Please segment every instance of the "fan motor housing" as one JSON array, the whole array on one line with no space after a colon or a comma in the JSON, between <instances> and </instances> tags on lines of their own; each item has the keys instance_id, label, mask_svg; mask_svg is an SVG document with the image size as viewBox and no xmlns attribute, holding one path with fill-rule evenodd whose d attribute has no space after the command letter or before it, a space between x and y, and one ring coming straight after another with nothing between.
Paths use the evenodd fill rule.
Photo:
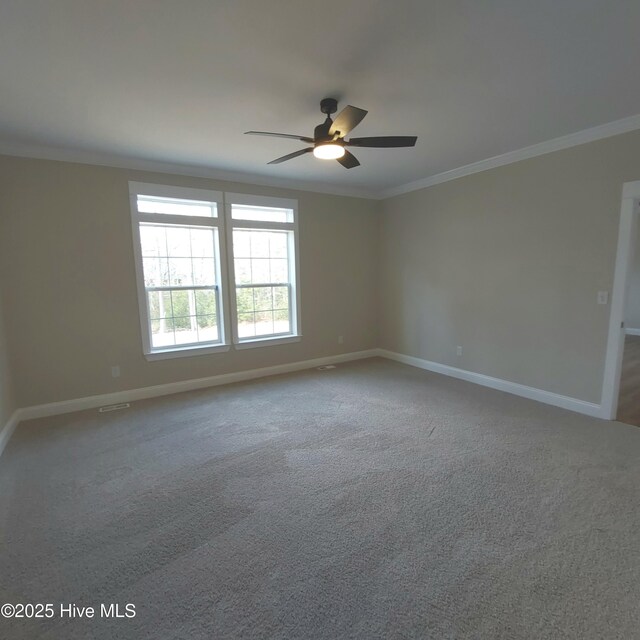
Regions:
<instances>
[{"instance_id":1,"label":"fan motor housing","mask_svg":"<svg viewBox=\"0 0 640 640\"><path fill-rule=\"evenodd\" d=\"M328 117L326 121L319 125L315 127L314 132L314 139L316 143L323 142L327 142L332 140L334 137L329 135L329 129L332 123L331 119Z\"/></svg>"}]
</instances>

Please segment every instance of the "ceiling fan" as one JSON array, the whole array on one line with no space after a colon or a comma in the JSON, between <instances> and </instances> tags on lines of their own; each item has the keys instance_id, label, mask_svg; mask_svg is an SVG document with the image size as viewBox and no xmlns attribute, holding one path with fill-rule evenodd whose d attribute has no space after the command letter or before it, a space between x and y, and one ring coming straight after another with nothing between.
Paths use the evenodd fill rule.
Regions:
<instances>
[{"instance_id":1,"label":"ceiling fan","mask_svg":"<svg viewBox=\"0 0 640 640\"><path fill-rule=\"evenodd\" d=\"M327 117L323 123L315 127L313 138L298 135L255 131L244 132L247 134L295 139L314 145L272 160L269 164L278 164L313 151L314 156L321 159L335 159L344 167L349 169L360 165L359 160L345 147L394 148L415 146L417 136L394 136L351 138L347 141L345 138L363 119L367 115L367 111L350 105L346 106L332 121L331 115L337 111L337 100L333 98L324 98L320 104L320 109Z\"/></svg>"}]
</instances>

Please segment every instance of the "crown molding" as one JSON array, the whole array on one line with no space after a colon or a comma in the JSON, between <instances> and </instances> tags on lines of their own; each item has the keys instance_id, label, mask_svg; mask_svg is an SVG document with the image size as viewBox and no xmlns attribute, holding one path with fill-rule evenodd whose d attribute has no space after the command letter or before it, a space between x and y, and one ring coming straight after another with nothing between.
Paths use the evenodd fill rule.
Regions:
<instances>
[{"instance_id":1,"label":"crown molding","mask_svg":"<svg viewBox=\"0 0 640 640\"><path fill-rule=\"evenodd\" d=\"M626 118L614 121L509 152L482 160L399 186L384 190L378 193L378 199L385 199L425 188L491 169L591 142L626 133L640 129L640 113Z\"/></svg>"},{"instance_id":2,"label":"crown molding","mask_svg":"<svg viewBox=\"0 0 640 640\"><path fill-rule=\"evenodd\" d=\"M256 174L220 170L203 166L143 159L60 147L43 146L5 141L0 141L0 155L67 162L141 171L153 172L224 181L325 194L378 200L378 195L374 190L321 184L314 182L277 178Z\"/></svg>"},{"instance_id":3,"label":"crown molding","mask_svg":"<svg viewBox=\"0 0 640 640\"><path fill-rule=\"evenodd\" d=\"M457 179L466 176L554 152L622 134L640 129L640 114L600 125L485 159L401 185L380 191L369 189L324 185L313 182L277 178L256 174L220 170L203 166L142 159L59 147L52 147L0 141L0 155L59 161L186 176L309 192L375 200L382 200Z\"/></svg>"}]
</instances>

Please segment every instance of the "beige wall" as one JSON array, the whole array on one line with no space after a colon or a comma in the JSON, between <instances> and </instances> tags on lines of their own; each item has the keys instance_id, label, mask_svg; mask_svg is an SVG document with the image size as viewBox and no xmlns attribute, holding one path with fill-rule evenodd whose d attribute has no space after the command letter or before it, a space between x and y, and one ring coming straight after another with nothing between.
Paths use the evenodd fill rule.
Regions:
<instances>
[{"instance_id":1,"label":"beige wall","mask_svg":"<svg viewBox=\"0 0 640 640\"><path fill-rule=\"evenodd\" d=\"M640 330L640 224L637 225L637 233L633 249L633 256L630 268L625 311L625 326L629 328Z\"/></svg>"},{"instance_id":2,"label":"beige wall","mask_svg":"<svg viewBox=\"0 0 640 640\"><path fill-rule=\"evenodd\" d=\"M640 132L634 132L509 165L386 200L381 225L381 270L385 297L379 337L383 348L593 402L600 402L610 307L595 304L598 290L612 290L622 183L640 179ZM463 346L463 356L456 356L456 345Z\"/></svg>"},{"instance_id":3,"label":"beige wall","mask_svg":"<svg viewBox=\"0 0 640 640\"><path fill-rule=\"evenodd\" d=\"M368 200L110 168L40 160L0 157L0 208L7 216L6 231L3 235L0 267L7 278L5 303L13 310L7 320L19 407L254 368L372 348L377 345L377 284L375 277L378 235L377 203ZM129 180L299 198L300 256L303 340L299 343L151 362L143 358L134 271L128 190ZM111 365L121 365L121 378L111 378ZM337 336L344 335L344 344L338 345Z\"/></svg>"},{"instance_id":4,"label":"beige wall","mask_svg":"<svg viewBox=\"0 0 640 640\"><path fill-rule=\"evenodd\" d=\"M0 157L0 204L4 226L0 241L0 267L3 275L5 318L14 378L15 402L5 381L0 389L0 417L13 408L248 369L372 348L376 346L597 403L600 398L610 306L596 305L597 290L611 290L622 183L640 179L640 131L513 164L380 202L202 179L41 160ZM142 355L128 200L128 180L299 198L303 340L299 343L203 356L148 362ZM0 356L0 376L7 381L8 365ZM123 376L113 380L110 368L120 364ZM456 356L456 345L463 346L463 356Z\"/></svg>"},{"instance_id":5,"label":"beige wall","mask_svg":"<svg viewBox=\"0 0 640 640\"><path fill-rule=\"evenodd\" d=\"M0 290L0 432L7 423L15 408L12 379L12 374L10 369L8 351L8 341L5 328L4 317L6 310L3 305L2 294ZM0 223L0 230L3 228Z\"/></svg>"}]
</instances>

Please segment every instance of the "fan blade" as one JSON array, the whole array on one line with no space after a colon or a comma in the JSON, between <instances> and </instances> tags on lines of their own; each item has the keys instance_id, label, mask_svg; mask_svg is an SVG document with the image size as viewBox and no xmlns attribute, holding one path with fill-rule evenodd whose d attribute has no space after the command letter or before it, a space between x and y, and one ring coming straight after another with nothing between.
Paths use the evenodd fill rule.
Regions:
<instances>
[{"instance_id":1,"label":"fan blade","mask_svg":"<svg viewBox=\"0 0 640 640\"><path fill-rule=\"evenodd\" d=\"M352 138L344 143L348 145L360 147L381 148L390 148L411 147L415 146L417 140L417 136L388 136L384 137L374 137Z\"/></svg>"},{"instance_id":2,"label":"fan blade","mask_svg":"<svg viewBox=\"0 0 640 640\"><path fill-rule=\"evenodd\" d=\"M268 163L269 164L278 164L313 151L313 147L309 147L289 154L278 158Z\"/></svg>"},{"instance_id":3,"label":"fan blade","mask_svg":"<svg viewBox=\"0 0 640 640\"><path fill-rule=\"evenodd\" d=\"M257 135L275 137L286 138L298 140L308 143L312 143L314 142L313 138L312 138L290 134L277 133L257 131L249 131L244 133L247 135Z\"/></svg>"},{"instance_id":4,"label":"fan blade","mask_svg":"<svg viewBox=\"0 0 640 640\"><path fill-rule=\"evenodd\" d=\"M337 132L339 132L341 138L342 138L358 125L368 113L368 111L348 105L337 115L329 130L329 135L333 135Z\"/></svg>"},{"instance_id":5,"label":"fan blade","mask_svg":"<svg viewBox=\"0 0 640 640\"><path fill-rule=\"evenodd\" d=\"M353 168L360 165L360 164L356 157L347 150L345 150L345 154L341 157L336 160L343 166L348 169Z\"/></svg>"}]
</instances>

